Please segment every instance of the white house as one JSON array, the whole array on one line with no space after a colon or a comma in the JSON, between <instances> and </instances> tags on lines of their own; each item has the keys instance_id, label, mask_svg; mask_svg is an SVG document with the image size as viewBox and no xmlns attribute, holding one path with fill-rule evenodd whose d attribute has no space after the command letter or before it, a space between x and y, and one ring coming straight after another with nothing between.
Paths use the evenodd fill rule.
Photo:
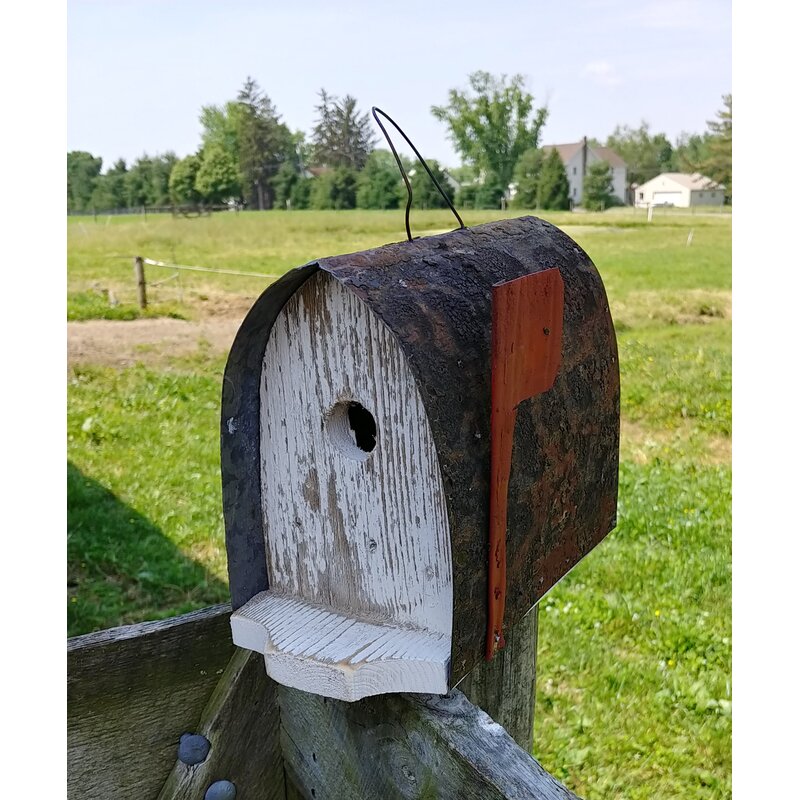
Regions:
<instances>
[{"instance_id":1,"label":"white house","mask_svg":"<svg viewBox=\"0 0 800 800\"><path fill-rule=\"evenodd\" d=\"M569 195L572 202L576 205L582 202L584 176L591 165L598 162L607 162L611 168L612 172L613 195L622 203L626 203L627 171L627 166L620 156L609 148L590 144L585 137L582 141L568 144L548 145L542 148L546 155L553 149L557 151L564 165L569 183Z\"/></svg>"},{"instance_id":2,"label":"white house","mask_svg":"<svg viewBox=\"0 0 800 800\"><path fill-rule=\"evenodd\" d=\"M636 207L664 206L688 207L702 205L713 205L718 206L723 204L725 195L723 186L700 174L664 173L634 188Z\"/></svg>"}]
</instances>

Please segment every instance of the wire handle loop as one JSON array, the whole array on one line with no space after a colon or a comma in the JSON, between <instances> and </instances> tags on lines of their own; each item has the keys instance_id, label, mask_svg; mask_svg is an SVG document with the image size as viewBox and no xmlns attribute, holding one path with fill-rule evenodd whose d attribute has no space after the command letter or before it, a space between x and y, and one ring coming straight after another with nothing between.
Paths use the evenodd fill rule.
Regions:
<instances>
[{"instance_id":1,"label":"wire handle loop","mask_svg":"<svg viewBox=\"0 0 800 800\"><path fill-rule=\"evenodd\" d=\"M400 158L386 129L378 118L378 113L389 121L405 140L411 148L439 192L458 221L461 229L467 228L448 196L434 176L424 159L409 138L400 127L390 116L374 105L371 110L374 118L388 143L400 171L407 190L407 200L405 212L405 224L408 241L413 241L410 226L410 212L413 194L411 185Z\"/></svg>"}]
</instances>

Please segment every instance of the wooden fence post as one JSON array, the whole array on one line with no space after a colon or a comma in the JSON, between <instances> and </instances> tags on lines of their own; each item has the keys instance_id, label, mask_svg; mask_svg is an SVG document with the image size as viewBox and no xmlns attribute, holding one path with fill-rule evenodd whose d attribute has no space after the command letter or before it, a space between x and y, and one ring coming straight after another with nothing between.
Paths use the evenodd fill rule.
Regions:
<instances>
[{"instance_id":1,"label":"wooden fence post","mask_svg":"<svg viewBox=\"0 0 800 800\"><path fill-rule=\"evenodd\" d=\"M551 776L503 730L455 689L445 696L426 694L386 694L348 704L279 685L266 676L262 655L235 649L230 640L229 607L219 606L162 621L142 623L80 636L68 641L68 795L71 800L141 799L192 800L207 797L259 798L265 800L373 800L377 798L440 798L444 800L578 800ZM535 609L509 631L507 648L490 663L494 668L520 652L521 637L536 617ZM195 741L183 747L186 733Z\"/></svg>"},{"instance_id":2,"label":"wooden fence post","mask_svg":"<svg viewBox=\"0 0 800 800\"><path fill-rule=\"evenodd\" d=\"M487 713L494 721L503 726L514 741L527 752L532 752L535 702L536 670L536 658L538 634L538 605L506 633L506 646L496 654L492 661L480 663L458 686L471 702Z\"/></svg>"},{"instance_id":3,"label":"wooden fence post","mask_svg":"<svg viewBox=\"0 0 800 800\"><path fill-rule=\"evenodd\" d=\"M134 270L137 283L138 301L139 307L143 310L147 308L146 287L143 258L140 256L136 256L134 260Z\"/></svg>"}]
</instances>

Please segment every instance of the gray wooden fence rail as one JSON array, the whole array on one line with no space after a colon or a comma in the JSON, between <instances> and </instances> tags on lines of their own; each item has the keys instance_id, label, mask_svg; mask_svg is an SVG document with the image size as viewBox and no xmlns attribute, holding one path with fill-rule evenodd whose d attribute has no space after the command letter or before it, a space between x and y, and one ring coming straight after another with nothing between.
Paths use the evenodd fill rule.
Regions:
<instances>
[{"instance_id":1,"label":"gray wooden fence rail","mask_svg":"<svg viewBox=\"0 0 800 800\"><path fill-rule=\"evenodd\" d=\"M300 798L380 798L459 798L568 800L576 797L547 773L502 727L455 689L448 695L384 695L349 704L279 686L266 676L262 658L231 645L228 606L217 606L168 620L121 627L68 640L68 793L73 799L185 800L208 797L226 797L234 785L236 800ZM494 672L471 676L475 693L482 693L517 727L520 738L529 743L532 705L504 699L503 687L516 679L515 697L521 684L531 701L532 652L531 635L536 629L535 611L514 630L526 644L510 645L517 662L499 660L480 668ZM189 767L177 758L179 740L184 733L201 733L212 746L204 762Z\"/></svg>"}]
</instances>

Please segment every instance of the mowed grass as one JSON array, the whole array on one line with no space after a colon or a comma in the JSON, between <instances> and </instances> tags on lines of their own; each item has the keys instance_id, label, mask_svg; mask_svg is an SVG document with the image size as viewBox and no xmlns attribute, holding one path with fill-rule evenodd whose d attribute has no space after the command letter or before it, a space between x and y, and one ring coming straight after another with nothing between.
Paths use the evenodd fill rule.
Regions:
<instances>
[{"instance_id":1,"label":"mowed grass","mask_svg":"<svg viewBox=\"0 0 800 800\"><path fill-rule=\"evenodd\" d=\"M660 213L649 225L643 212L626 210L594 214L546 215L580 243L595 261L606 284L618 334L622 383L623 434L618 528L541 602L534 754L546 768L585 798L724 798L731 794L730 444L731 438L730 217ZM218 450L219 395L224 358L210 355L200 346L195 356L117 370L91 365L75 368L69 377L69 625L73 634L131 621L166 616L227 598ZM401 212L274 212L194 220L111 218L111 222L69 221L69 291L134 290L130 262L109 258L120 252L185 263L276 273L316 257L403 239ZM250 278L187 275L181 301L164 294L170 309L188 317L203 314L202 304L259 293L265 282ZM447 213L427 212L412 216L416 232L439 231L452 227ZM499 212L467 215L467 225L503 216Z\"/></svg>"}]
</instances>

